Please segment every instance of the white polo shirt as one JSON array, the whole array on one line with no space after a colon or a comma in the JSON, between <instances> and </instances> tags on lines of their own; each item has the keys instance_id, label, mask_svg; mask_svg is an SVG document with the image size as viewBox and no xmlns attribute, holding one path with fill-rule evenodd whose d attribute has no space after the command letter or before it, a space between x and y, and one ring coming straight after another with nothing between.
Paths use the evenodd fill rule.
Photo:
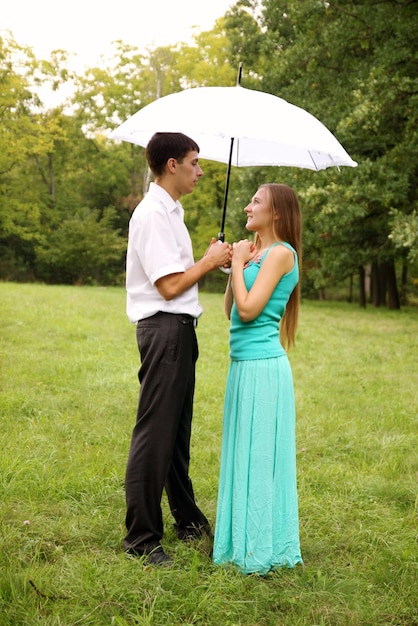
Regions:
<instances>
[{"instance_id":1,"label":"white polo shirt","mask_svg":"<svg viewBox=\"0 0 418 626\"><path fill-rule=\"evenodd\" d=\"M198 300L198 284L194 285L176 298L166 301L158 292L155 283L159 278L174 273L183 272L194 264L191 239L184 222L184 210L180 203L173 200L163 188L155 183L151 183L148 192L133 212L130 220L126 264L127 316L134 324L139 320L149 317L160 311L164 312L188 314L196 318L203 312Z\"/></svg>"}]
</instances>

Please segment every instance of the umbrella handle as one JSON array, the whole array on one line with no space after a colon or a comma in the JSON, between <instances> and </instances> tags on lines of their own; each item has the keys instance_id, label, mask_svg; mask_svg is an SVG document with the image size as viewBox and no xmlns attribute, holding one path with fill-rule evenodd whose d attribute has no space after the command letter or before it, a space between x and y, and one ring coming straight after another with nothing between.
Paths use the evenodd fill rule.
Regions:
<instances>
[{"instance_id":1,"label":"umbrella handle","mask_svg":"<svg viewBox=\"0 0 418 626\"><path fill-rule=\"evenodd\" d=\"M222 266L218 268L224 273L227 274L231 274L232 270L232 268L230 267L224 267ZM217 243L221 245L224 241L224 234L223 232L219 232L218 235L218 239Z\"/></svg>"}]
</instances>

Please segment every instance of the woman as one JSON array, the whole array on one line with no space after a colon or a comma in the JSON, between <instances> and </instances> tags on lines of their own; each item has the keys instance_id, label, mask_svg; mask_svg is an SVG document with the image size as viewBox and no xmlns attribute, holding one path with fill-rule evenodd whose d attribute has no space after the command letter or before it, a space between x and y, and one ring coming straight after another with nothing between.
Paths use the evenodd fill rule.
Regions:
<instances>
[{"instance_id":1,"label":"woman","mask_svg":"<svg viewBox=\"0 0 418 626\"><path fill-rule=\"evenodd\" d=\"M213 558L216 564L233 563L243 574L258 573L263 575L279 567L291 567L302 562L300 551L296 473L294 388L290 364L285 350L294 344L300 300L299 273L301 254L301 212L296 194L290 187L280 184L265 184L260 187L245 210L247 217L246 229L255 233L254 244L245 239L233 245L232 270L225 294L225 311L230 320L230 361L225 398L221 463Z\"/></svg>"}]
</instances>

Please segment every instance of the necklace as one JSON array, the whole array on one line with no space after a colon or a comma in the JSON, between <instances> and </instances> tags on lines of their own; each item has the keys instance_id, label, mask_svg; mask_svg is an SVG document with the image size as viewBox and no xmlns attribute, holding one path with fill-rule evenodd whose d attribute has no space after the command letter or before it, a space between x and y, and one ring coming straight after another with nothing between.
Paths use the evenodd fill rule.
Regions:
<instances>
[{"instance_id":1,"label":"necklace","mask_svg":"<svg viewBox=\"0 0 418 626\"><path fill-rule=\"evenodd\" d=\"M254 264L259 264L262 258L262 257L270 248L275 242L274 242L269 245L264 247L257 251L256 255L248 262L244 264L244 270L250 263Z\"/></svg>"},{"instance_id":2,"label":"necklace","mask_svg":"<svg viewBox=\"0 0 418 626\"><path fill-rule=\"evenodd\" d=\"M257 253L251 260L244 264L244 269L248 267L250 263L251 264L256 264L260 263L262 257L266 250L267 252L268 248L262 248L264 249L260 249Z\"/></svg>"}]
</instances>

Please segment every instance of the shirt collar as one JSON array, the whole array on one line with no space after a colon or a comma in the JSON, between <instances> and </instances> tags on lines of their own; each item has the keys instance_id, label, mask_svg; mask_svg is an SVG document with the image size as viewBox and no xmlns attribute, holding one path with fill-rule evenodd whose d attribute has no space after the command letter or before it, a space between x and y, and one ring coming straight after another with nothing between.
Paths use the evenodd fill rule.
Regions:
<instances>
[{"instance_id":1,"label":"shirt collar","mask_svg":"<svg viewBox=\"0 0 418 626\"><path fill-rule=\"evenodd\" d=\"M171 212L177 209L183 215L183 208L180 202L174 200L171 196L164 188L154 182L150 182L149 191L161 201L169 212Z\"/></svg>"}]
</instances>

